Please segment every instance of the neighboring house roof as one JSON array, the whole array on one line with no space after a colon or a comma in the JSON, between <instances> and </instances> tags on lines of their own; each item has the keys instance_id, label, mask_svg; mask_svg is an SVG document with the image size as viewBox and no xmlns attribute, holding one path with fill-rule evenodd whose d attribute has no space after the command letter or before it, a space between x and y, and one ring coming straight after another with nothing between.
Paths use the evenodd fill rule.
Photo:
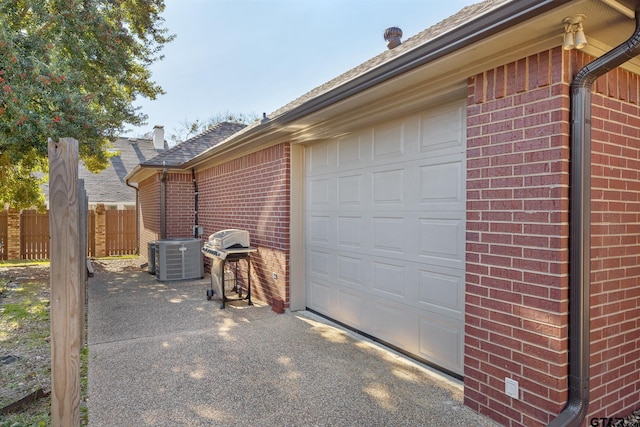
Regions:
<instances>
[{"instance_id":1,"label":"neighboring house roof","mask_svg":"<svg viewBox=\"0 0 640 427\"><path fill-rule=\"evenodd\" d=\"M174 167L178 167L187 161L195 157L208 149L217 145L242 129L247 126L245 124L226 122L221 122L209 129L167 150L148 160L140 162L141 166Z\"/></svg>"},{"instance_id":2,"label":"neighboring house roof","mask_svg":"<svg viewBox=\"0 0 640 427\"><path fill-rule=\"evenodd\" d=\"M125 177L138 164L155 156L163 150L156 150L151 139L128 138L124 137L112 142L112 150L118 154L109 158L110 165L104 170L96 174L87 170L82 161L79 162L78 177L83 180L89 203L103 203L112 204L116 203L127 204L135 203L136 199L135 190L126 185ZM43 191L48 201L48 183L43 186Z\"/></svg>"}]
</instances>

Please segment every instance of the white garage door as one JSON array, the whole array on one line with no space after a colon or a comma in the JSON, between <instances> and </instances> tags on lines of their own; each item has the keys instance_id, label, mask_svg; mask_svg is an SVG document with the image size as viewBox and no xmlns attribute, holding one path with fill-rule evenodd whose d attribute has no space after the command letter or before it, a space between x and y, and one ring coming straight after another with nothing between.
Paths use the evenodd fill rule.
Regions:
<instances>
[{"instance_id":1,"label":"white garage door","mask_svg":"<svg viewBox=\"0 0 640 427\"><path fill-rule=\"evenodd\" d=\"M345 137L311 145L306 150L305 242L307 307L389 343L434 364L458 374L463 372L465 227L465 103L455 102L396 121L355 132Z\"/></svg>"}]
</instances>

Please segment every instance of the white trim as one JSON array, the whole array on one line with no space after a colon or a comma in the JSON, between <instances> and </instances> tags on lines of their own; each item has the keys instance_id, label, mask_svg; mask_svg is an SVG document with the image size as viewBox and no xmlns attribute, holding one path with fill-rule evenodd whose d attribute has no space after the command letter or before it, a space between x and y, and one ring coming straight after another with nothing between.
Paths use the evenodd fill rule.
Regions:
<instances>
[{"instance_id":1,"label":"white trim","mask_svg":"<svg viewBox=\"0 0 640 427\"><path fill-rule=\"evenodd\" d=\"M304 146L293 144L290 147L290 224L289 228L290 236L290 253L289 260L290 270L289 274L290 308L291 311L306 310L306 290L305 267L304 214L304 198L305 180L304 167L305 157Z\"/></svg>"}]
</instances>

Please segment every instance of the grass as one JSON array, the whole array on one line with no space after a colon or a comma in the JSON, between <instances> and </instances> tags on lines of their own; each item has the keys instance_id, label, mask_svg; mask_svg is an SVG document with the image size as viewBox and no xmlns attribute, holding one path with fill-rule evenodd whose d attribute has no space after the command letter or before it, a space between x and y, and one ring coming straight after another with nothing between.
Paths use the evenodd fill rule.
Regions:
<instances>
[{"instance_id":1,"label":"grass","mask_svg":"<svg viewBox=\"0 0 640 427\"><path fill-rule=\"evenodd\" d=\"M6 365L0 365L0 408L12 403L41 388L49 392L51 376L50 355L50 291L48 261L23 261L0 262L0 267L3 271L0 275L0 356L16 356L16 361ZM0 416L0 427L45 427L51 424L51 412L50 398L47 396L27 405L17 412ZM88 370L88 346L81 348L80 359L80 426L87 426L89 421L87 404ZM110 257L104 259L117 259L130 257ZM11 276L12 280L2 277L2 275Z\"/></svg>"},{"instance_id":2,"label":"grass","mask_svg":"<svg viewBox=\"0 0 640 427\"><path fill-rule=\"evenodd\" d=\"M49 265L49 260L10 260L8 261L0 261L0 267L18 267L44 265Z\"/></svg>"},{"instance_id":3,"label":"grass","mask_svg":"<svg viewBox=\"0 0 640 427\"><path fill-rule=\"evenodd\" d=\"M27 411L13 414L5 415L0 421L0 427L46 427L51 424L50 415L50 405L48 399L41 399L41 400L30 405L29 406Z\"/></svg>"},{"instance_id":4,"label":"grass","mask_svg":"<svg viewBox=\"0 0 640 427\"><path fill-rule=\"evenodd\" d=\"M50 383L50 359L49 290L48 281L37 280L18 283L0 278L0 343L0 355L14 357L15 361L0 368L0 407L6 406L40 388L47 388ZM35 427L48 426L50 422L50 406L49 399L41 399L29 405L19 412L5 415L0 419L0 427ZM20 268L26 263L19 263Z\"/></svg>"}]
</instances>

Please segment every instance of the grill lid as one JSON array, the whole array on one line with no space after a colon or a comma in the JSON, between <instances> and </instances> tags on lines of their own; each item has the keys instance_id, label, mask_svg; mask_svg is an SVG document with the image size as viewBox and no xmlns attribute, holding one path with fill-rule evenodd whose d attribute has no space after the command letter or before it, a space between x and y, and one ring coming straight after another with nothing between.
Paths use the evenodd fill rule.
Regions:
<instances>
[{"instance_id":1,"label":"grill lid","mask_svg":"<svg viewBox=\"0 0 640 427\"><path fill-rule=\"evenodd\" d=\"M217 232L210 235L208 240L207 245L219 250L223 250L231 248L245 248L250 246L250 240L248 230L232 229L226 229Z\"/></svg>"}]
</instances>

